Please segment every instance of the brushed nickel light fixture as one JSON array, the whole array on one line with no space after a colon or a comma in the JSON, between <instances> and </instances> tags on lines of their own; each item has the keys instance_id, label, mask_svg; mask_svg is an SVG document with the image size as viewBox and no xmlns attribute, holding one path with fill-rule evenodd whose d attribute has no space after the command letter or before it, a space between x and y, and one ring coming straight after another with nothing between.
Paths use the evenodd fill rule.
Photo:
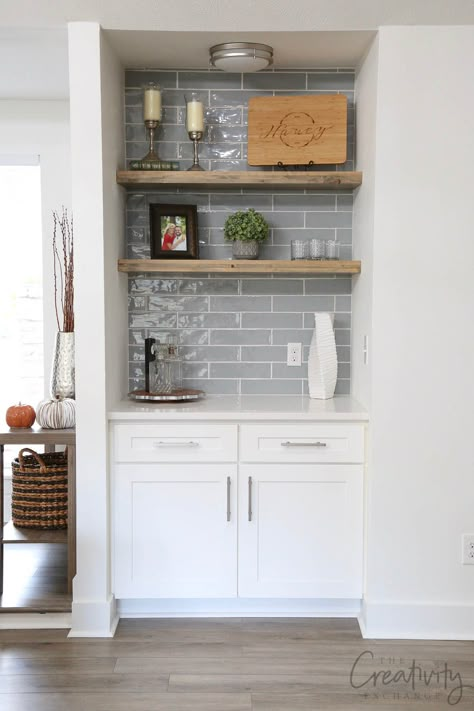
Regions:
<instances>
[{"instance_id":1,"label":"brushed nickel light fixture","mask_svg":"<svg viewBox=\"0 0 474 711\"><path fill-rule=\"evenodd\" d=\"M264 44L248 42L230 42L216 45L210 48L210 64L217 69L224 71L241 73L256 72L267 68L273 64L273 47Z\"/></svg>"}]
</instances>

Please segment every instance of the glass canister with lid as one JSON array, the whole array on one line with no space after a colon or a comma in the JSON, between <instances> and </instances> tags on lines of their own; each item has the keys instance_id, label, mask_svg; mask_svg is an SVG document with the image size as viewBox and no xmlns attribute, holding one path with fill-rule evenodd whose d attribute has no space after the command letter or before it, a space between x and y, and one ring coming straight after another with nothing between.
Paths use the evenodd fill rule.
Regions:
<instances>
[{"instance_id":1,"label":"glass canister with lid","mask_svg":"<svg viewBox=\"0 0 474 711\"><path fill-rule=\"evenodd\" d=\"M179 353L178 341L177 337L169 334L166 343L157 343L156 339L150 338L145 339L145 389L148 393L159 394L168 394L182 387L182 365Z\"/></svg>"}]
</instances>

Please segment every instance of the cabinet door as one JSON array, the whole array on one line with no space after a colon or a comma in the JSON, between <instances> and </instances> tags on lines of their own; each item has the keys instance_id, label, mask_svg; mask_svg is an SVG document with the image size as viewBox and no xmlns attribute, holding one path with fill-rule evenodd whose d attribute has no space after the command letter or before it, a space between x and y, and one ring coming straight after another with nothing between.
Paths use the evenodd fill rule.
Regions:
<instances>
[{"instance_id":1,"label":"cabinet door","mask_svg":"<svg viewBox=\"0 0 474 711\"><path fill-rule=\"evenodd\" d=\"M363 467L358 465L270 465L241 465L239 484L239 595L243 597L273 597L294 598L317 597L345 597L358 598L362 596L363 490Z\"/></svg>"},{"instance_id":2,"label":"cabinet door","mask_svg":"<svg viewBox=\"0 0 474 711\"><path fill-rule=\"evenodd\" d=\"M119 598L158 598L235 597L237 593L237 478L235 465L207 464L158 464L124 465L114 467L114 563L115 595Z\"/></svg>"}]
</instances>

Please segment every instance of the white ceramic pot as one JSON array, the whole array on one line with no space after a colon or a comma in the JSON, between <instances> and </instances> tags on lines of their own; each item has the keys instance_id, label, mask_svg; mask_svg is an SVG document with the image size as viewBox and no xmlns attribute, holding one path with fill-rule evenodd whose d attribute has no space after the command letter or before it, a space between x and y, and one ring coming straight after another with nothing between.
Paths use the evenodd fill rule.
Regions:
<instances>
[{"instance_id":1,"label":"white ceramic pot","mask_svg":"<svg viewBox=\"0 0 474 711\"><path fill-rule=\"evenodd\" d=\"M232 255L233 259L257 259L259 252L259 243L256 241L243 241L237 240L232 242Z\"/></svg>"}]
</instances>

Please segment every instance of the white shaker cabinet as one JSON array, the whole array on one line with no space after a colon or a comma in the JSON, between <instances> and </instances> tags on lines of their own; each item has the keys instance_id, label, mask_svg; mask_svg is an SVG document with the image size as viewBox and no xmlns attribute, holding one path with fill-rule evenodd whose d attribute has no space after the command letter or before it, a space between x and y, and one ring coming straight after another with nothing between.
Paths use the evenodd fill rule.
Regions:
<instances>
[{"instance_id":1,"label":"white shaker cabinet","mask_svg":"<svg viewBox=\"0 0 474 711\"><path fill-rule=\"evenodd\" d=\"M362 488L363 467L358 465L258 464L244 464L239 469L239 597L288 598L331 598L336 597L359 598L362 593Z\"/></svg>"},{"instance_id":2,"label":"white shaker cabinet","mask_svg":"<svg viewBox=\"0 0 474 711\"><path fill-rule=\"evenodd\" d=\"M184 411L175 422L133 418L111 423L113 515L113 591L118 600L166 599L166 609L173 611L172 599L301 599L357 599L362 597L363 557L363 487L365 423L307 420L298 423L288 418L275 421L218 417L206 421L187 419Z\"/></svg>"},{"instance_id":3,"label":"white shaker cabinet","mask_svg":"<svg viewBox=\"0 0 474 711\"><path fill-rule=\"evenodd\" d=\"M235 596L237 588L237 475L235 464L188 464L161 463L157 464L115 464L114 477L114 562L115 596L121 598L222 598Z\"/></svg>"}]
</instances>

